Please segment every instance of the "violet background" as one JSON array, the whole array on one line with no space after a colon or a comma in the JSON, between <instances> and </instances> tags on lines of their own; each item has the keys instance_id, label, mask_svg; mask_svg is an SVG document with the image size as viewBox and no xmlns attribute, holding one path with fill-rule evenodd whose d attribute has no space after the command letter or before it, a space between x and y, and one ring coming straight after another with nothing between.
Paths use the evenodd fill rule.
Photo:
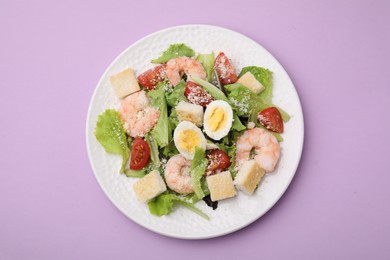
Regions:
<instances>
[{"instance_id":1,"label":"violet background","mask_svg":"<svg viewBox=\"0 0 390 260\"><path fill-rule=\"evenodd\" d=\"M213 256L225 259L390 259L390 158L389 154L390 100L390 1L195 1L22 1L0 0L0 211L0 259L204 259ZM281 200L262 218L240 231L215 239L192 241L170 238L156 234L139 226L120 213L103 193L94 176L88 160L85 141L85 123L89 102L98 80L112 60L131 44L148 34L167 27L195 23L215 25L235 30L257 41L273 54L289 73L301 98L305 120L305 142L301 162L293 182Z\"/></svg>"}]
</instances>

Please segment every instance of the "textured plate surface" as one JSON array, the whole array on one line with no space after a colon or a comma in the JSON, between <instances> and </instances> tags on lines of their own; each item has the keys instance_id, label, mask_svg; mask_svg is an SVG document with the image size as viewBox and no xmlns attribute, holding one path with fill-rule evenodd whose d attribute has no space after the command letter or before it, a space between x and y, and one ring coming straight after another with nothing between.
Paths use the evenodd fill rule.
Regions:
<instances>
[{"instance_id":1,"label":"textured plate surface","mask_svg":"<svg viewBox=\"0 0 390 260\"><path fill-rule=\"evenodd\" d=\"M186 25L170 28L154 33L140 40L129 47L117 57L104 73L97 86L90 103L87 119L86 132L88 154L93 171L101 187L112 202L121 212L140 225L148 229L161 234L173 237L189 239L198 239L215 237L230 233L240 229L255 221L270 209L281 197L289 185L296 171L302 152L304 131L302 110L296 90L288 75L276 59L260 45L252 40L236 32L219 27L204 25ZM284 140L281 144L281 157L276 170L272 173L267 174L263 179L254 195L248 196L239 191L237 197L220 202L217 210L213 210L200 201L195 205L210 216L209 222L184 208L178 207L168 216L158 217L151 215L146 204L138 202L131 186L137 179L128 178L118 173L122 161L119 156L107 154L95 138L93 134L98 115L108 108L118 108L119 103L108 80L110 76L128 67L134 68L136 75L154 66L149 61L157 57L172 43L185 43L198 53L206 53L223 51L232 61L238 72L245 66L254 65L269 68L273 73L273 102L285 110L291 115L291 119L285 126Z\"/></svg>"}]
</instances>

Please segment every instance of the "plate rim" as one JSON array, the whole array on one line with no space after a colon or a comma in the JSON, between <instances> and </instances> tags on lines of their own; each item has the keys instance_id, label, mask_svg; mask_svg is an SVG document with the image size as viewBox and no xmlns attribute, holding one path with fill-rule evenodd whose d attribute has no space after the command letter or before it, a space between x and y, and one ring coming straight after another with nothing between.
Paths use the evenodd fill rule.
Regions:
<instances>
[{"instance_id":1,"label":"plate rim","mask_svg":"<svg viewBox=\"0 0 390 260\"><path fill-rule=\"evenodd\" d=\"M86 145L89 162L94 176L99 185L110 202L124 215L135 223L152 232L165 236L179 239L194 240L209 239L227 235L228 234L233 233L250 225L270 211L274 206L283 196L286 192L294 178L302 158L304 142L304 122L303 111L301 101L296 88L289 75L277 58L273 55L264 47L254 40L244 34L228 28L224 27L206 24L181 24L183 25L172 26L152 32L134 42L117 55L113 61L107 66L95 87L89 102L85 128ZM92 162L92 158L89 139L89 128L91 117L92 104L98 91L98 87L102 84L105 76L110 69L127 51L140 42L159 34L172 30L183 28L191 28L193 27L198 27L215 29L225 31L236 34L255 44L259 48L263 49L267 54L274 58L275 61L286 74L289 82L293 87L293 91L298 100L300 118L302 119L301 129L299 129L301 142L299 144L299 155L297 160L294 164L293 171L282 190L275 198L275 200L266 207L262 214L257 215L253 219L226 231L210 233L210 234L198 236L189 236L181 235L183 236L161 232L158 230L152 228L126 214L117 203L109 194L105 187L97 176L94 164Z\"/></svg>"}]
</instances>

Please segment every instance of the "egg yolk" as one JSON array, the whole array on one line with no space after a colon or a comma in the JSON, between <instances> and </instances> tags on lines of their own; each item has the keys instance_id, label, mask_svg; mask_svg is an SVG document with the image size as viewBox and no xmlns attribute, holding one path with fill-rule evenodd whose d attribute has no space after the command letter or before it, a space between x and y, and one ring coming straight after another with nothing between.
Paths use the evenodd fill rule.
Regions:
<instances>
[{"instance_id":1,"label":"egg yolk","mask_svg":"<svg viewBox=\"0 0 390 260\"><path fill-rule=\"evenodd\" d=\"M227 120L224 109L223 109L220 107L214 107L211 112L208 120L209 128L212 132L218 131L224 128L227 122Z\"/></svg>"},{"instance_id":2,"label":"egg yolk","mask_svg":"<svg viewBox=\"0 0 390 260\"><path fill-rule=\"evenodd\" d=\"M196 146L200 146L200 138L196 131L192 130L185 130L179 133L179 144L181 149L188 153L194 153L194 150Z\"/></svg>"}]
</instances>

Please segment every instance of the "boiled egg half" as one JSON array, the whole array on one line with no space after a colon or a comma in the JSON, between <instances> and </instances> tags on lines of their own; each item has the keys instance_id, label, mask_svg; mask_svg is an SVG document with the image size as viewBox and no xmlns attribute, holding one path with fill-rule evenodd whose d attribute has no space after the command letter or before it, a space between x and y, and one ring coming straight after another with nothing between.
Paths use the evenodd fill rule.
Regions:
<instances>
[{"instance_id":1,"label":"boiled egg half","mask_svg":"<svg viewBox=\"0 0 390 260\"><path fill-rule=\"evenodd\" d=\"M186 159L190 160L194 159L195 147L199 147L206 150L206 140L204 135L200 129L196 125L191 122L187 121L182 121L177 126L174 131L174 141L175 145L178 150Z\"/></svg>"},{"instance_id":2,"label":"boiled egg half","mask_svg":"<svg viewBox=\"0 0 390 260\"><path fill-rule=\"evenodd\" d=\"M233 112L231 107L226 101L220 100L215 100L208 105L204 114L204 119L203 126L204 124L204 129L207 135L214 140L219 140L226 136L229 132L232 126L233 118Z\"/></svg>"}]
</instances>

